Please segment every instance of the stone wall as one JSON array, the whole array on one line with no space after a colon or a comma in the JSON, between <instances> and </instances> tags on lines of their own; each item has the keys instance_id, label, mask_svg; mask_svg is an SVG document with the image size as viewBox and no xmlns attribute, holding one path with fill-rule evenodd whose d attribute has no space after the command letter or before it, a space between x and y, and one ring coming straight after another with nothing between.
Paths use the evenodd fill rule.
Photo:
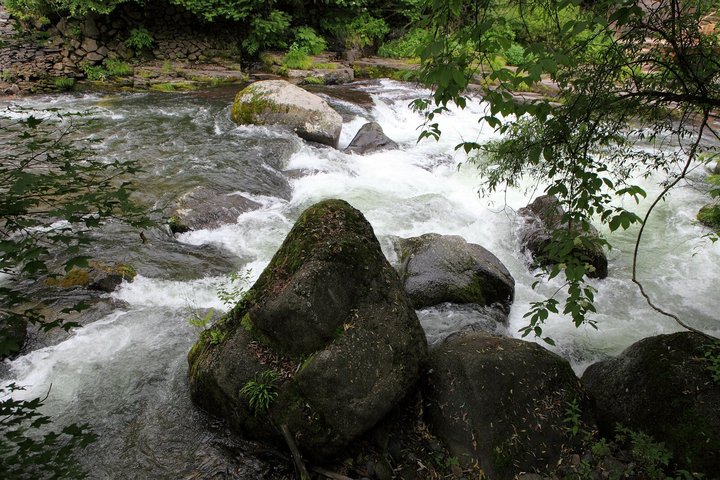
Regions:
<instances>
[{"instance_id":1,"label":"stone wall","mask_svg":"<svg viewBox=\"0 0 720 480\"><path fill-rule=\"evenodd\" d=\"M107 59L116 58L126 62L140 62L150 60L177 60L193 63L218 61L231 59L239 63L240 50L239 45L241 32L230 25L204 24L195 17L171 5L160 5L149 9L123 8L108 16L89 16L83 19L60 19L39 29L35 26L25 25L20 34L12 28L13 20L8 18L4 10L0 11L0 35L2 42L0 49L0 91L6 94L43 92L57 89L55 82L60 77L79 79L86 78L84 67L102 64ZM133 28L143 27L151 33L154 43L150 49L137 52L125 45Z\"/></svg>"}]
</instances>

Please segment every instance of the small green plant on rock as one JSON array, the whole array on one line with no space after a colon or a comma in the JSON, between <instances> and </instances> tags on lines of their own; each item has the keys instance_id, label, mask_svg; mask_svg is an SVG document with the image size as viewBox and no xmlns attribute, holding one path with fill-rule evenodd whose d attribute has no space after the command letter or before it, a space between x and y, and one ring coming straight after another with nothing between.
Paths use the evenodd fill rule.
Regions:
<instances>
[{"instance_id":1,"label":"small green plant on rock","mask_svg":"<svg viewBox=\"0 0 720 480\"><path fill-rule=\"evenodd\" d=\"M275 384L279 378L278 373L272 369L268 369L256 374L253 380L249 380L240 390L240 395L246 398L251 408L255 414L266 412L273 400L277 397L277 393Z\"/></svg>"},{"instance_id":2,"label":"small green plant on rock","mask_svg":"<svg viewBox=\"0 0 720 480\"><path fill-rule=\"evenodd\" d=\"M99 81L101 82L106 80L109 78L109 74L107 70L103 66L99 65L94 65L86 63L81 66L81 67L86 76L88 80L93 81Z\"/></svg>"}]
</instances>

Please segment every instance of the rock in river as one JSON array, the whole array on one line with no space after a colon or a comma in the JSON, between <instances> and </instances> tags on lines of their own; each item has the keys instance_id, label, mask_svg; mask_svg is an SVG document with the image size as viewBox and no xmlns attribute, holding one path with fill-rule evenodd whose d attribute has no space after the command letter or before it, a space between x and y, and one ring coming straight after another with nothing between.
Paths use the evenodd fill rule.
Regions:
<instances>
[{"instance_id":1,"label":"rock in river","mask_svg":"<svg viewBox=\"0 0 720 480\"><path fill-rule=\"evenodd\" d=\"M305 453L318 460L333 455L371 428L402 400L419 378L421 364L427 352L425 335L396 273L384 257L371 227L360 212L342 200L326 200L310 207L300 217L277 253L241 302L215 326L205 332L189 353L191 395L194 401L209 412L226 418L236 430L259 440L282 441L276 428L285 424ZM267 403L258 403L259 392L266 392Z\"/></svg>"},{"instance_id":2,"label":"rock in river","mask_svg":"<svg viewBox=\"0 0 720 480\"><path fill-rule=\"evenodd\" d=\"M342 117L321 98L284 80L267 80L253 83L237 94L232 109L232 118L235 123L242 124L271 125L284 125L293 129L301 138L335 147L337 146L342 126Z\"/></svg>"},{"instance_id":3,"label":"rock in river","mask_svg":"<svg viewBox=\"0 0 720 480\"><path fill-rule=\"evenodd\" d=\"M404 282L406 291L416 309L419 309L447 302L464 304L471 303L486 306L498 303L508 312L514 296L514 280L504 265L490 252L482 246L466 242L462 237L430 233L417 237L395 240L395 248L400 261L399 272Z\"/></svg>"},{"instance_id":4,"label":"rock in river","mask_svg":"<svg viewBox=\"0 0 720 480\"><path fill-rule=\"evenodd\" d=\"M345 148L344 152L349 153L365 154L388 149L397 149L399 145L385 135L381 126L376 122L371 122L363 125L352 140L350 144Z\"/></svg>"},{"instance_id":5,"label":"rock in river","mask_svg":"<svg viewBox=\"0 0 720 480\"><path fill-rule=\"evenodd\" d=\"M523 248L531 253L536 264L540 266L547 266L558 262L550 251L553 246L553 230L568 229L567 223L563 222L564 211L555 196L544 195L536 199L528 206L519 210L518 214L525 219L525 224L520 231L520 240ZM576 246L572 250L573 255L590 265L589 277L604 278L608 276L608 261L601 245L597 243L599 233L591 226L589 231L582 232L575 228L569 230L570 235L574 236Z\"/></svg>"}]
</instances>

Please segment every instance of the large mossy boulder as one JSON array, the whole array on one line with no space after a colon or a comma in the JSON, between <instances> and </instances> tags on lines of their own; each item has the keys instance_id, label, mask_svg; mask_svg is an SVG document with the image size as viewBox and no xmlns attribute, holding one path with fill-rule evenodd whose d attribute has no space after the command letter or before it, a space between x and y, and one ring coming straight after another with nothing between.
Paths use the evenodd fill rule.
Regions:
<instances>
[{"instance_id":1,"label":"large mossy boulder","mask_svg":"<svg viewBox=\"0 0 720 480\"><path fill-rule=\"evenodd\" d=\"M427 349L424 333L395 271L386 260L370 225L360 212L342 200L327 200L312 206L301 215L277 253L241 302L213 328L205 332L189 353L191 395L194 401L209 412L226 418L233 428L255 439L277 441L281 438L277 429L284 425L295 435L298 445L310 456L319 460L333 455L371 428L399 403L416 383ZM267 408L257 405L248 389L264 389L273 397Z\"/></svg>"},{"instance_id":2,"label":"large mossy boulder","mask_svg":"<svg viewBox=\"0 0 720 480\"><path fill-rule=\"evenodd\" d=\"M482 246L466 242L462 237L430 233L407 239L395 239L394 246L400 262L399 273L404 283L405 289L415 308L419 309L447 302L463 304L471 303L486 306L498 303L507 313L514 298L514 279L498 258Z\"/></svg>"},{"instance_id":3,"label":"large mossy boulder","mask_svg":"<svg viewBox=\"0 0 720 480\"><path fill-rule=\"evenodd\" d=\"M584 232L565 223L563 217L565 213L555 196L544 195L539 197L526 207L519 209L518 214L526 220L520 232L520 241L523 249L530 252L537 266L547 266L563 261L553 256L553 231L564 230L574 238L575 246L571 251L573 255L591 266L588 276L595 278L605 278L608 274L608 261L601 245L597 241L600 234L591 226L589 231Z\"/></svg>"},{"instance_id":4,"label":"large mossy boulder","mask_svg":"<svg viewBox=\"0 0 720 480\"><path fill-rule=\"evenodd\" d=\"M284 80L267 80L253 83L236 95L231 114L234 122L240 124L271 125L284 125L290 127L303 139L328 145L333 147L337 147L343 121L341 115L334 110L320 97L311 93Z\"/></svg>"},{"instance_id":5,"label":"large mossy boulder","mask_svg":"<svg viewBox=\"0 0 720 480\"><path fill-rule=\"evenodd\" d=\"M615 358L593 364L584 373L582 380L597 400L600 426L609 432L619 423L631 429L644 432L665 445L672 453L676 465L689 471L705 473L709 478L716 478L720 469L720 382L713 378L711 356L720 356L720 344L695 333L684 332L646 338L632 345Z\"/></svg>"},{"instance_id":6,"label":"large mossy boulder","mask_svg":"<svg viewBox=\"0 0 720 480\"><path fill-rule=\"evenodd\" d=\"M349 153L355 153L363 155L369 153L390 149L398 149L398 144L386 136L381 126L376 122L370 122L363 125L353 138L349 145L345 148L344 152Z\"/></svg>"},{"instance_id":7,"label":"large mossy boulder","mask_svg":"<svg viewBox=\"0 0 720 480\"><path fill-rule=\"evenodd\" d=\"M423 390L426 398L426 415L431 430L446 443L451 453L464 465L478 464L488 477L494 480L510 479L522 472L543 471L559 459L562 447L572 442L564 422L569 403L589 411L589 399L567 361L534 343L494 336L483 332L463 332L450 337L429 355L428 374Z\"/></svg>"}]
</instances>

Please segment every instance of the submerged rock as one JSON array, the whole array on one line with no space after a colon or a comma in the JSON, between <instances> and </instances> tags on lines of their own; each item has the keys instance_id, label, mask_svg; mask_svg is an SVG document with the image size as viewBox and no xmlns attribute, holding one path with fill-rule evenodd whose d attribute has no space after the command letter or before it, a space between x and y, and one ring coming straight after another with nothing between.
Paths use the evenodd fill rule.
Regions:
<instances>
[{"instance_id":1,"label":"submerged rock","mask_svg":"<svg viewBox=\"0 0 720 480\"><path fill-rule=\"evenodd\" d=\"M364 154L389 149L397 149L399 145L385 135L381 126L376 122L370 122L363 125L343 152L350 153Z\"/></svg>"},{"instance_id":2,"label":"submerged rock","mask_svg":"<svg viewBox=\"0 0 720 480\"><path fill-rule=\"evenodd\" d=\"M535 262L539 266L549 266L558 262L547 252L553 242L553 230L569 228L563 222L564 211L555 196L544 195L534 200L529 206L519 209L518 214L525 219L525 223L520 232L520 240L523 248L531 253ZM592 226L589 232L571 231L576 238L578 246L572 250L573 254L579 257L593 267L588 273L588 277L599 278L606 278L608 273L608 260L600 244L596 243L599 234Z\"/></svg>"},{"instance_id":3,"label":"submerged rock","mask_svg":"<svg viewBox=\"0 0 720 480\"><path fill-rule=\"evenodd\" d=\"M384 257L371 227L362 214L344 201L328 200L308 208L300 217L277 253L243 300L217 325L205 332L189 353L191 395L197 404L212 413L226 418L234 429L257 439L281 441L277 428L285 424L294 435L300 448L315 459L333 455L371 428L402 400L418 379L420 367L427 350L425 336L396 273ZM272 392L270 404L258 406L247 389L259 389Z\"/></svg>"},{"instance_id":4,"label":"submerged rock","mask_svg":"<svg viewBox=\"0 0 720 480\"><path fill-rule=\"evenodd\" d=\"M587 368L581 379L598 401L600 427L608 431L613 430L618 422L631 429L644 432L665 445L673 454L673 461L679 466L690 471L704 473L711 479L720 471L720 383L713 377L711 357L720 355L720 344L695 333L682 332L646 338L630 346L616 358L596 363Z\"/></svg>"},{"instance_id":5,"label":"submerged rock","mask_svg":"<svg viewBox=\"0 0 720 480\"><path fill-rule=\"evenodd\" d=\"M242 124L271 125L279 124L292 128L301 138L335 147L337 146L342 126L342 117L326 103L323 99L284 80L267 80L253 83L237 94L232 109L232 118L235 123Z\"/></svg>"},{"instance_id":6,"label":"submerged rock","mask_svg":"<svg viewBox=\"0 0 720 480\"><path fill-rule=\"evenodd\" d=\"M239 215L258 208L262 205L239 194L225 194L214 191L207 187L199 186L183 195L176 203L168 222L173 233L182 233L193 230L215 228L225 224L235 223Z\"/></svg>"},{"instance_id":7,"label":"submerged rock","mask_svg":"<svg viewBox=\"0 0 720 480\"><path fill-rule=\"evenodd\" d=\"M399 272L407 293L413 303L414 307L418 309L447 302L464 304L471 303L486 306L497 303L508 312L514 297L514 280L504 265L490 252L480 245L469 243L459 236L449 236L430 233L417 237L396 240L395 247L400 261Z\"/></svg>"},{"instance_id":8,"label":"submerged rock","mask_svg":"<svg viewBox=\"0 0 720 480\"><path fill-rule=\"evenodd\" d=\"M496 480L511 479L519 473L545 469L559 458L563 446L571 443L564 421L569 402L576 402L582 408L589 404L588 398L567 361L534 343L494 336L481 332L464 332L450 337L439 347L431 351L428 362L428 375L423 389L427 404L426 415L431 430L444 441L453 455L457 457L462 465L478 464L489 478Z\"/></svg>"}]
</instances>

